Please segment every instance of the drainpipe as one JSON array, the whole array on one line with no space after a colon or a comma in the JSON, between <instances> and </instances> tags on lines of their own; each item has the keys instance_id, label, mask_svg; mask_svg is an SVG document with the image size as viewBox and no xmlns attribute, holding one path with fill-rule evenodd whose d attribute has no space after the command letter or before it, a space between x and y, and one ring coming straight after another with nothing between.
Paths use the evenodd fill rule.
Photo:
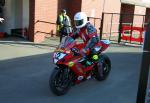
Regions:
<instances>
[{"instance_id":1,"label":"drainpipe","mask_svg":"<svg viewBox=\"0 0 150 103\"><path fill-rule=\"evenodd\" d=\"M149 96L150 93L149 90L150 89L148 85L147 87L148 83L149 74L150 64L150 21L149 24L148 24L144 40L144 46L142 56L142 61L141 65L140 76L138 88L137 98L136 103L147 103L149 102L145 99L150 99L150 97L146 98L148 96ZM145 94L149 93L148 94L148 95Z\"/></svg>"}]
</instances>

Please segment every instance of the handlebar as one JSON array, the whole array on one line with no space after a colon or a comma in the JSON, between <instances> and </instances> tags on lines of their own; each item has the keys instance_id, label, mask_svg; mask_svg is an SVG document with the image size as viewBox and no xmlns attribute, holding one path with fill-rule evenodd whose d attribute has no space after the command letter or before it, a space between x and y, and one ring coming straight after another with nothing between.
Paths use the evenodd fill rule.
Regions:
<instances>
[{"instance_id":1,"label":"handlebar","mask_svg":"<svg viewBox=\"0 0 150 103\"><path fill-rule=\"evenodd\" d=\"M80 55L80 53L79 49L78 49L74 47L75 48L71 48L71 51L76 55Z\"/></svg>"}]
</instances>

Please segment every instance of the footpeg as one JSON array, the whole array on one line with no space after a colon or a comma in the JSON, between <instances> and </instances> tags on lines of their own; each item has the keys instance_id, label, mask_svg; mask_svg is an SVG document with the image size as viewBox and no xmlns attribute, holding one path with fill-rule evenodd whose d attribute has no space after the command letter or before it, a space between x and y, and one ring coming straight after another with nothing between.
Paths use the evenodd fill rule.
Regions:
<instances>
[{"instance_id":1,"label":"footpeg","mask_svg":"<svg viewBox=\"0 0 150 103\"><path fill-rule=\"evenodd\" d=\"M87 80L91 79L91 75L86 78Z\"/></svg>"}]
</instances>

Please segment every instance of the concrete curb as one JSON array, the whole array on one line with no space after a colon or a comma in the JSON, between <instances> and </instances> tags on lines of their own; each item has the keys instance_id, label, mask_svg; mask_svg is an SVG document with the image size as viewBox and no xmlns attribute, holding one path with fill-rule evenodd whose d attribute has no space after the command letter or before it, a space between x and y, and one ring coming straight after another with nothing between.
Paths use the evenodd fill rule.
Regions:
<instances>
[{"instance_id":1,"label":"concrete curb","mask_svg":"<svg viewBox=\"0 0 150 103\"><path fill-rule=\"evenodd\" d=\"M16 41L0 41L0 44L14 44L27 45L35 45L44 46L53 47L57 47L58 45L51 44L45 43L40 43L26 42L22 42L18 41L20 42Z\"/></svg>"}]
</instances>

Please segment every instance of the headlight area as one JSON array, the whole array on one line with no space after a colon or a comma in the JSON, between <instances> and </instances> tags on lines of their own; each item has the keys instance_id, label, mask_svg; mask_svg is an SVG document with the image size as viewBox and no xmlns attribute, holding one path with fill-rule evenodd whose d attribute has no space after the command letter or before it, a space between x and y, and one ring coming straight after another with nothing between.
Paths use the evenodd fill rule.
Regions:
<instances>
[{"instance_id":1,"label":"headlight area","mask_svg":"<svg viewBox=\"0 0 150 103\"><path fill-rule=\"evenodd\" d=\"M55 64L60 60L66 56L67 54L60 52L56 52L55 54L54 52L53 59Z\"/></svg>"}]
</instances>

